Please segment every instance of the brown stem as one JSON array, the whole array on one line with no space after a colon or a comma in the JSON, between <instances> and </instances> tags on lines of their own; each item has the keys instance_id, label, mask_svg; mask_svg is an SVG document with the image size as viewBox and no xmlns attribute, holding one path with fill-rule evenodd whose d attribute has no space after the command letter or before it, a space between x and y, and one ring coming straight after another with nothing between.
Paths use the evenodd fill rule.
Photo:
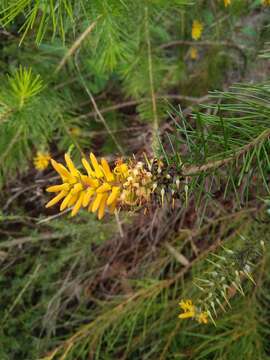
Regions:
<instances>
[{"instance_id":1,"label":"brown stem","mask_svg":"<svg viewBox=\"0 0 270 360\"><path fill-rule=\"evenodd\" d=\"M200 166L193 166L189 168L185 168L183 171L183 176L197 175L198 173L206 171L210 169L217 168L233 161L237 158L243 155L247 152L252 148L256 146L270 136L270 129L266 129L266 130L262 132L259 136L252 141L241 148L232 156L229 157L221 160L218 160L207 163Z\"/></svg>"}]
</instances>

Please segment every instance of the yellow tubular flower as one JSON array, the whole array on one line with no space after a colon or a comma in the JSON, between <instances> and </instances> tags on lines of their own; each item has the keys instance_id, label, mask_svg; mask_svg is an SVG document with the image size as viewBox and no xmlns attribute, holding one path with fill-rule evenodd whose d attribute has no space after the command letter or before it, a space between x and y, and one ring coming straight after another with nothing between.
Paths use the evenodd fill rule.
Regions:
<instances>
[{"instance_id":1,"label":"yellow tubular flower","mask_svg":"<svg viewBox=\"0 0 270 360\"><path fill-rule=\"evenodd\" d=\"M45 170L48 166L51 158L50 154L47 152L41 152L39 150L33 160L36 170L41 171Z\"/></svg>"},{"instance_id":2,"label":"yellow tubular flower","mask_svg":"<svg viewBox=\"0 0 270 360\"><path fill-rule=\"evenodd\" d=\"M191 312L185 312L179 315L178 317L182 319L190 318L194 318L195 316L195 312L189 311Z\"/></svg>"},{"instance_id":3,"label":"yellow tubular flower","mask_svg":"<svg viewBox=\"0 0 270 360\"><path fill-rule=\"evenodd\" d=\"M199 40L201 37L203 29L203 25L200 21L196 20L194 20L192 26L192 39L197 40Z\"/></svg>"},{"instance_id":4,"label":"yellow tubular flower","mask_svg":"<svg viewBox=\"0 0 270 360\"><path fill-rule=\"evenodd\" d=\"M90 159L92 164L95 171L95 176L98 178L102 178L103 176L103 174L100 168L100 165L99 165L97 160L94 154L92 152L90 155Z\"/></svg>"},{"instance_id":5,"label":"yellow tubular flower","mask_svg":"<svg viewBox=\"0 0 270 360\"><path fill-rule=\"evenodd\" d=\"M46 204L46 208L48 208L56 204L57 203L67 195L68 194L64 191L61 191L60 193Z\"/></svg>"},{"instance_id":6,"label":"yellow tubular flower","mask_svg":"<svg viewBox=\"0 0 270 360\"><path fill-rule=\"evenodd\" d=\"M109 165L106 159L102 158L101 161L102 169L106 178L107 181L110 182L114 181L114 176L110 169Z\"/></svg>"}]
</instances>

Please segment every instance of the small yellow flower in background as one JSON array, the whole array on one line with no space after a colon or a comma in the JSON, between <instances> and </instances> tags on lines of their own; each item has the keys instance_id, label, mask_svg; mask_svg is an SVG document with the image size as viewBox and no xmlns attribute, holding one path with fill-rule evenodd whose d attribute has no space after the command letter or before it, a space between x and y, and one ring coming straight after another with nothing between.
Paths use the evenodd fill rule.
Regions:
<instances>
[{"instance_id":1,"label":"small yellow flower in background","mask_svg":"<svg viewBox=\"0 0 270 360\"><path fill-rule=\"evenodd\" d=\"M262 4L266 6L270 6L270 0L262 0Z\"/></svg>"},{"instance_id":2,"label":"small yellow flower in background","mask_svg":"<svg viewBox=\"0 0 270 360\"><path fill-rule=\"evenodd\" d=\"M194 20L192 26L192 39L197 40L199 40L201 37L203 30L203 25L200 21L196 20Z\"/></svg>"},{"instance_id":3,"label":"small yellow flower in background","mask_svg":"<svg viewBox=\"0 0 270 360\"><path fill-rule=\"evenodd\" d=\"M199 313L199 314L197 318L197 321L200 323L207 324L208 322L208 316L207 312L203 312Z\"/></svg>"},{"instance_id":4,"label":"small yellow flower in background","mask_svg":"<svg viewBox=\"0 0 270 360\"><path fill-rule=\"evenodd\" d=\"M192 302L191 300L182 300L179 304L181 308L184 312L178 316L179 318L183 319L190 318L194 318L195 316L195 311L196 313L195 307Z\"/></svg>"},{"instance_id":5,"label":"small yellow flower in background","mask_svg":"<svg viewBox=\"0 0 270 360\"><path fill-rule=\"evenodd\" d=\"M189 299L187 300L181 300L181 302L179 304L180 308L184 311L178 317L181 319L185 319L190 318L195 319L198 323L203 324L207 324L208 322L208 316L207 312L203 311L203 312L196 308L196 306L191 302L193 301Z\"/></svg>"},{"instance_id":6,"label":"small yellow flower in background","mask_svg":"<svg viewBox=\"0 0 270 360\"><path fill-rule=\"evenodd\" d=\"M231 0L224 0L224 6L226 7L230 5L231 5Z\"/></svg>"},{"instance_id":7,"label":"small yellow flower in background","mask_svg":"<svg viewBox=\"0 0 270 360\"><path fill-rule=\"evenodd\" d=\"M44 152L38 151L36 155L33 160L34 165L36 169L36 170L41 171L45 170L48 166L51 158L50 154L48 152Z\"/></svg>"},{"instance_id":8,"label":"small yellow flower in background","mask_svg":"<svg viewBox=\"0 0 270 360\"><path fill-rule=\"evenodd\" d=\"M189 55L192 60L196 60L198 57L198 52L197 48L193 47L191 47L190 50Z\"/></svg>"}]
</instances>

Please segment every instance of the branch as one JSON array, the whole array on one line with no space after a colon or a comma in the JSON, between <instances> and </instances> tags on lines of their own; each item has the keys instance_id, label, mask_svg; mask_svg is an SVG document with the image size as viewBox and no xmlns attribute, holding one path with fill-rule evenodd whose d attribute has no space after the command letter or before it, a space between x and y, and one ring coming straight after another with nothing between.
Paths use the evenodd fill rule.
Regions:
<instances>
[{"instance_id":1,"label":"branch","mask_svg":"<svg viewBox=\"0 0 270 360\"><path fill-rule=\"evenodd\" d=\"M57 67L55 71L55 73L57 73L61 70L68 60L75 52L79 47L83 41L92 31L95 27L97 23L98 18L100 18L100 16L99 16L96 21L95 21L89 26L87 28L76 40L71 47L64 56Z\"/></svg>"},{"instance_id":2,"label":"branch","mask_svg":"<svg viewBox=\"0 0 270 360\"><path fill-rule=\"evenodd\" d=\"M224 159L214 161L204 164L200 166L193 166L189 168L184 169L183 174L184 176L197 175L198 173L206 171L210 169L217 168L233 161L238 157L242 156L252 148L257 146L260 143L269 137L270 137L270 129L267 129L261 133L258 137L238 150L234 155Z\"/></svg>"}]
</instances>

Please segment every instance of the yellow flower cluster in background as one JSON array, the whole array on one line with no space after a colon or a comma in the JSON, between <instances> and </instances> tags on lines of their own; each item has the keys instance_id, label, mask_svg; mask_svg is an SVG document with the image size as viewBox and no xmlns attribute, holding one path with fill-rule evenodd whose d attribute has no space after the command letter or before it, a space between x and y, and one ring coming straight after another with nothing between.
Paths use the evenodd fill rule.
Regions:
<instances>
[{"instance_id":1,"label":"yellow flower cluster in background","mask_svg":"<svg viewBox=\"0 0 270 360\"><path fill-rule=\"evenodd\" d=\"M189 57L190 55L191 60L196 60L198 57L198 52L197 48L193 47L191 47L189 53Z\"/></svg>"},{"instance_id":2,"label":"yellow flower cluster in background","mask_svg":"<svg viewBox=\"0 0 270 360\"><path fill-rule=\"evenodd\" d=\"M207 324L208 322L208 313L205 311L200 311L192 302L192 300L188 300L190 299L186 300L181 300L181 302L179 304L180 308L184 311L178 317L181 319L185 319L190 318L194 319L198 322L200 323Z\"/></svg>"},{"instance_id":3,"label":"yellow flower cluster in background","mask_svg":"<svg viewBox=\"0 0 270 360\"><path fill-rule=\"evenodd\" d=\"M266 6L270 6L270 0L262 0L262 4Z\"/></svg>"},{"instance_id":4,"label":"yellow flower cluster in background","mask_svg":"<svg viewBox=\"0 0 270 360\"><path fill-rule=\"evenodd\" d=\"M201 37L203 30L203 25L200 21L196 20L194 20L192 26L192 39L197 40L199 40Z\"/></svg>"},{"instance_id":5,"label":"yellow flower cluster in background","mask_svg":"<svg viewBox=\"0 0 270 360\"><path fill-rule=\"evenodd\" d=\"M226 7L230 5L231 5L231 0L224 0L224 6Z\"/></svg>"},{"instance_id":6,"label":"yellow flower cluster in background","mask_svg":"<svg viewBox=\"0 0 270 360\"><path fill-rule=\"evenodd\" d=\"M87 174L84 174L76 168L69 155L65 154L66 167L51 158L51 164L56 171L61 177L63 183L46 188L48 192L57 193L55 197L47 203L46 208L50 207L61 201L60 211L73 206L71 214L72 216L76 215L81 208L87 208L89 212L97 212L99 220L103 218L107 207L110 213L114 213L117 206L139 206L146 203L150 198L151 192L153 191L152 176L151 172L146 170L143 163L134 161L128 164L121 162L123 161L118 159L112 171L105 158L101 158L100 164L93 153L91 153L89 161L83 157L82 164Z\"/></svg>"},{"instance_id":7,"label":"yellow flower cluster in background","mask_svg":"<svg viewBox=\"0 0 270 360\"><path fill-rule=\"evenodd\" d=\"M44 152L38 151L36 155L33 160L36 170L41 171L45 170L48 166L51 158L50 154L48 152Z\"/></svg>"}]
</instances>

